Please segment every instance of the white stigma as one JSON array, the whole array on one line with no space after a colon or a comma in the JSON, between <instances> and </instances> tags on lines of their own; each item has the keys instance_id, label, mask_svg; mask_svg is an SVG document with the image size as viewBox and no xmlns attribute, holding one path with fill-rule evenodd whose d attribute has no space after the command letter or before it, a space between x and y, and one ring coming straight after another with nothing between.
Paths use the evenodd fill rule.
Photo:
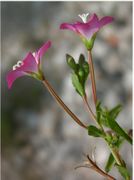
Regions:
<instances>
[{"instance_id":1,"label":"white stigma","mask_svg":"<svg viewBox=\"0 0 134 180\"><path fill-rule=\"evenodd\" d=\"M78 15L82 20L85 24L87 22L87 18L89 14L88 12L87 14L83 14L79 15L81 14Z\"/></svg>"},{"instance_id":2,"label":"white stigma","mask_svg":"<svg viewBox=\"0 0 134 180\"><path fill-rule=\"evenodd\" d=\"M18 61L17 64L16 64L13 66L13 70L15 70L23 65L23 62L22 61Z\"/></svg>"}]
</instances>

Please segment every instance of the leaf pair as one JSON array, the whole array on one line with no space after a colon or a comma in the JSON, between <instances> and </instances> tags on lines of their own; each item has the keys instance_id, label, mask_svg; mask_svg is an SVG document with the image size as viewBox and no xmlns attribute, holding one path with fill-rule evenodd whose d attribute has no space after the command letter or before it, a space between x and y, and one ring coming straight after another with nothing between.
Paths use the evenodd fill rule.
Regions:
<instances>
[{"instance_id":1,"label":"leaf pair","mask_svg":"<svg viewBox=\"0 0 134 180\"><path fill-rule=\"evenodd\" d=\"M109 115L114 121L116 119L122 109L122 106L120 104L116 106L110 110L106 109L108 108L104 108L101 106L101 102L99 101L98 100L96 107L97 119L98 123L103 125L107 127L109 127L108 118Z\"/></svg>"},{"instance_id":2,"label":"leaf pair","mask_svg":"<svg viewBox=\"0 0 134 180\"><path fill-rule=\"evenodd\" d=\"M76 90L79 95L83 97L85 94L85 85L89 72L89 66L87 62L86 63L84 55L81 54L79 57L78 63L76 63L74 59L71 55L67 54L66 57L66 59L67 63L72 70L73 70L72 75L72 83Z\"/></svg>"},{"instance_id":3,"label":"leaf pair","mask_svg":"<svg viewBox=\"0 0 134 180\"><path fill-rule=\"evenodd\" d=\"M132 140L130 136L125 132L115 120L121 110L121 105L118 105L113 108L110 110L109 110L106 108L102 108L101 104L102 103L98 102L96 107L97 119L98 123L101 125L103 125L111 129L118 135L122 137L126 140L131 144L132 144Z\"/></svg>"}]
</instances>

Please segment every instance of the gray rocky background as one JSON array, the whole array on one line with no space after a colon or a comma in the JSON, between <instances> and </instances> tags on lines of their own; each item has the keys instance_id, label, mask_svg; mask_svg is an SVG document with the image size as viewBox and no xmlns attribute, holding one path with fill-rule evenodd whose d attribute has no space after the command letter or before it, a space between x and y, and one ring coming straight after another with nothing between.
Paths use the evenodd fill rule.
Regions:
<instances>
[{"instance_id":1,"label":"gray rocky background","mask_svg":"<svg viewBox=\"0 0 134 180\"><path fill-rule=\"evenodd\" d=\"M28 51L33 51L42 45L42 43L48 40L52 40L52 47L42 60L43 70L47 78L57 92L63 99L68 106L86 123L92 123L87 114L83 106L81 98L75 92L72 86L70 78L70 70L66 63L65 54L69 53L77 59L80 53L84 53L87 58L87 53L84 46L77 35L72 32L59 30L59 27L62 22L73 22L80 19L77 15L86 12L95 13L101 16L109 15L114 16L115 20L112 24L102 29L98 34L93 51L93 58L95 67L97 88L98 96L106 106L111 107L119 103L123 104L123 109L117 121L126 129L132 128L132 2L112 2L107 2L2 2L2 69L2 149L2 179L5 180L91 180L102 180L104 178L89 169L84 169L74 170L75 167L84 161L83 153L87 153L91 156L94 147L96 147L95 156L97 162L100 167L104 168L109 151L104 142L100 139L89 138L86 132L80 127L65 113L59 107L53 100L41 83L29 77L23 77L16 81L10 91L8 90L5 78L7 73L17 61L23 59ZM130 171L132 167L132 160L131 148L127 142L121 147L121 153L125 160ZM88 98L89 102L93 106L91 94L90 82L87 83ZM115 168L111 172L118 180L122 179Z\"/></svg>"}]
</instances>

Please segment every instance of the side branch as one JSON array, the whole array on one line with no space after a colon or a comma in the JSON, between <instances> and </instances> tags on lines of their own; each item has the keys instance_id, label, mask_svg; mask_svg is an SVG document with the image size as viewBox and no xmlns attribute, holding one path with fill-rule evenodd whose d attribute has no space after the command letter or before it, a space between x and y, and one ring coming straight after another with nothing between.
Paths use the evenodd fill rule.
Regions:
<instances>
[{"instance_id":1,"label":"side branch","mask_svg":"<svg viewBox=\"0 0 134 180\"><path fill-rule=\"evenodd\" d=\"M100 174L105 177L109 180L116 180L116 179L105 172L97 166L95 162L93 162L89 156L88 154L87 157L87 158L90 164L92 165L91 168L92 169L94 170Z\"/></svg>"}]
</instances>

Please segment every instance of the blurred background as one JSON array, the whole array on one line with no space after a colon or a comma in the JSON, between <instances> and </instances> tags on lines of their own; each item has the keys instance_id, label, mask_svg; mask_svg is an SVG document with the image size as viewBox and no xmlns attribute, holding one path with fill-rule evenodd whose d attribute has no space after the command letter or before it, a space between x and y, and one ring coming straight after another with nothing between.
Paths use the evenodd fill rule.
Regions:
<instances>
[{"instance_id":1,"label":"blurred background","mask_svg":"<svg viewBox=\"0 0 134 180\"><path fill-rule=\"evenodd\" d=\"M6 82L6 74L18 60L22 60L29 51L34 51L48 40L52 40L52 46L45 55L42 61L43 70L47 78L60 96L76 115L86 123L92 123L87 114L83 106L82 100L75 91L71 83L70 77L71 73L66 63L65 54L68 53L78 59L80 53L84 53L87 58L87 53L84 46L77 35L70 31L59 30L59 27L62 22L73 22L79 20L78 14L87 13L95 13L101 17L109 15L114 16L115 20L113 23L105 27L98 33L93 50L93 59L95 68L98 98L102 101L104 105L110 108L120 103L123 105L123 109L118 118L118 122L126 131L132 127L132 2L107 2L1 2L2 14L2 66L1 70L2 78L2 168L2 180L9 180L90 180L102 180L104 178L91 170L82 168L77 170L73 169L84 161L83 153L91 155L94 148L96 147L95 156L97 164L104 169L106 160L109 154L109 150L103 141L100 139L89 138L85 130L78 126L54 101L42 84L38 81L29 77L22 77L15 82L11 90L8 90ZM131 149L127 142L121 147L121 153L125 160L131 173L132 165L132 158ZM90 82L87 84L88 100L93 107ZM115 168L110 173L119 180L122 179Z\"/></svg>"}]
</instances>

